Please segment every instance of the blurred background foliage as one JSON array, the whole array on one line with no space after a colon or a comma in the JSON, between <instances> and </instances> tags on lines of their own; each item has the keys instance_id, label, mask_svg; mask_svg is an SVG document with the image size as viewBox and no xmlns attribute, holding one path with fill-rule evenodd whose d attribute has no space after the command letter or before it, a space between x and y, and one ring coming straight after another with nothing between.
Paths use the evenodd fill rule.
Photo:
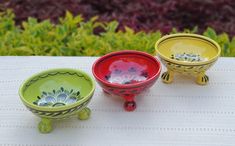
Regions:
<instances>
[{"instance_id":1,"label":"blurred background foliage","mask_svg":"<svg viewBox=\"0 0 235 146\"><path fill-rule=\"evenodd\" d=\"M14 18L15 14L10 10L0 13L0 55L40 55L63 56L98 56L106 54L113 51L124 50L138 50L147 52L154 55L154 44L162 35L160 31L149 32L147 33L143 31L136 32L131 28L126 26L124 31L120 30L117 30L119 24L117 21L105 22L101 22L97 21L98 17L93 17L89 20L85 22L81 15L74 16L69 12L67 10L65 17L59 19L57 24L52 23L48 20L38 22L36 18L29 17L27 21L22 22L21 26L15 24ZM231 40L227 33L218 34L212 28L208 27L202 34L211 38L220 44L222 48L222 56L235 56L235 36ZM185 29L184 32L191 33L197 33L197 28L196 26L193 30ZM102 29L100 33L95 33L95 29ZM177 29L173 29L171 33L177 33Z\"/></svg>"},{"instance_id":2,"label":"blurred background foliage","mask_svg":"<svg viewBox=\"0 0 235 146\"><path fill-rule=\"evenodd\" d=\"M124 50L139 50L154 54L154 44L160 37L166 34L182 32L202 34L209 37L218 42L222 49L222 56L235 56L235 0L166 0L133 0L131 1L121 0L42 0L38 1L34 0L2 0L0 4L0 55L26 55L81 56L85 55L94 56L99 56L113 51Z\"/></svg>"}]
</instances>

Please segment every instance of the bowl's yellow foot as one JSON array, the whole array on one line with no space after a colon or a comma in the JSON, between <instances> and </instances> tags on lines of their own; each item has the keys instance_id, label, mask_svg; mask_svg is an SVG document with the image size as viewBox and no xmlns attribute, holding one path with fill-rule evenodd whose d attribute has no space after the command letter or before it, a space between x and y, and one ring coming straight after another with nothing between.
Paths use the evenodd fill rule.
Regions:
<instances>
[{"instance_id":1,"label":"bowl's yellow foot","mask_svg":"<svg viewBox=\"0 0 235 146\"><path fill-rule=\"evenodd\" d=\"M52 121L50 119L42 118L38 125L38 128L41 133L50 133L52 130Z\"/></svg>"},{"instance_id":2,"label":"bowl's yellow foot","mask_svg":"<svg viewBox=\"0 0 235 146\"><path fill-rule=\"evenodd\" d=\"M200 85L206 85L209 81L209 77L203 73L201 74L200 74L197 76L196 83Z\"/></svg>"},{"instance_id":3,"label":"bowl's yellow foot","mask_svg":"<svg viewBox=\"0 0 235 146\"><path fill-rule=\"evenodd\" d=\"M85 108L81 110L78 114L78 118L81 120L86 120L90 117L91 111L88 107L85 107Z\"/></svg>"},{"instance_id":4,"label":"bowl's yellow foot","mask_svg":"<svg viewBox=\"0 0 235 146\"><path fill-rule=\"evenodd\" d=\"M165 72L161 75L161 77L163 82L166 83L172 83L174 78L174 72L172 71L167 70L169 71Z\"/></svg>"}]
</instances>

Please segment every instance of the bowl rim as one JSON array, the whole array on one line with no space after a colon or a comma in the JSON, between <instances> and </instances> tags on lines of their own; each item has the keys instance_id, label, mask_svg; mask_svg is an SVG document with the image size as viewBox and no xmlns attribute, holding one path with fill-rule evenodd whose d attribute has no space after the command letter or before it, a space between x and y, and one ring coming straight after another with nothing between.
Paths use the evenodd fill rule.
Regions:
<instances>
[{"instance_id":1,"label":"bowl rim","mask_svg":"<svg viewBox=\"0 0 235 146\"><path fill-rule=\"evenodd\" d=\"M95 90L95 81L85 72L77 69L65 68L55 68L51 69L48 69L34 74L25 80L23 82L20 86L18 93L19 93L20 98L26 106L35 110L42 111L49 111L49 112L65 110L73 108L78 106L89 99L93 94ZM84 75L85 78L88 78L92 86L90 92L86 95L80 100L72 104L67 105L58 107L52 107L54 108L48 107L39 106L32 104L34 103L29 102L24 98L23 93L24 88L27 83L32 80L32 79L44 74L52 72L56 72L54 71L64 71L75 72Z\"/></svg>"},{"instance_id":2,"label":"bowl rim","mask_svg":"<svg viewBox=\"0 0 235 146\"><path fill-rule=\"evenodd\" d=\"M176 34L172 34L166 35L159 39L155 44L155 54L156 54L161 58L170 62L171 62L182 65L199 65L210 64L210 63L215 61L216 60L217 60L220 55L221 51L221 48L218 43L208 37L202 36L203 35L194 34L182 33L178 33ZM158 49L159 44L166 40L170 38L172 38L173 37L192 37L207 41L208 42L209 42L215 46L217 50L217 54L213 57L210 59L206 61L198 62L185 62L172 59L168 57L161 53Z\"/></svg>"},{"instance_id":3,"label":"bowl rim","mask_svg":"<svg viewBox=\"0 0 235 146\"><path fill-rule=\"evenodd\" d=\"M139 51L133 50L124 50L120 51L117 51L109 53L97 59L93 64L92 68L92 72L95 78L100 82L105 85L110 86L108 87L125 88L130 88L140 86L152 81L157 77L160 75L161 69L162 68L161 65L160 61L155 57L147 53ZM98 63L104 60L113 56L119 55L123 55L124 54L135 54L139 55L144 56L151 59L152 60L159 66L157 73L148 79L144 81L139 82L131 84L114 84L106 81L97 76L95 69Z\"/></svg>"}]
</instances>

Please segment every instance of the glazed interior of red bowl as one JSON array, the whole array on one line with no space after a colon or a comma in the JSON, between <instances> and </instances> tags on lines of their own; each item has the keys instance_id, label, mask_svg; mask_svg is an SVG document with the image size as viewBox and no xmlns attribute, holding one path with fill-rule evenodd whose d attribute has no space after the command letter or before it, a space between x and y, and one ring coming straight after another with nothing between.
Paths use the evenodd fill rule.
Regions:
<instances>
[{"instance_id":1,"label":"glazed interior of red bowl","mask_svg":"<svg viewBox=\"0 0 235 146\"><path fill-rule=\"evenodd\" d=\"M141 52L137 51L121 51L119 52L111 53L102 57L94 64L93 68L93 72L96 78L97 78L103 82L112 84L116 84L125 85L134 84L146 81L152 78L158 74L159 74L160 68L160 63L152 56L146 53Z\"/></svg>"}]
</instances>

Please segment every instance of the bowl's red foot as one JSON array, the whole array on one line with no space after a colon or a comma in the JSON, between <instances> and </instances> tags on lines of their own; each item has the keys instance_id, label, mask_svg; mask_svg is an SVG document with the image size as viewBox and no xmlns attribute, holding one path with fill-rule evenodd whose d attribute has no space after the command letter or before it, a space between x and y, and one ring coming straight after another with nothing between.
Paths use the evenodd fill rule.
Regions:
<instances>
[{"instance_id":1,"label":"bowl's red foot","mask_svg":"<svg viewBox=\"0 0 235 146\"><path fill-rule=\"evenodd\" d=\"M136 102L134 101L126 101L124 104L124 109L127 111L134 111L136 108Z\"/></svg>"}]
</instances>

